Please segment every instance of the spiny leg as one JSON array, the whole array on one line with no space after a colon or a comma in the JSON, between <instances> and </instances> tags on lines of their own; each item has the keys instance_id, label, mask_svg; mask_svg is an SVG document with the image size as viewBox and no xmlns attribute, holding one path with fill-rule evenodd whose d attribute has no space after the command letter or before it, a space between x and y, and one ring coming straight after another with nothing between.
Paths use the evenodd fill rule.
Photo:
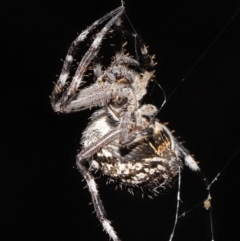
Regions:
<instances>
[{"instance_id":1,"label":"spiny leg","mask_svg":"<svg viewBox=\"0 0 240 241\"><path fill-rule=\"evenodd\" d=\"M106 212L103 205L98 193L97 186L93 176L92 175L83 164L84 160L80 158L80 157L78 154L76 164L79 171L83 176L87 183L88 188L92 198L92 200L96 214L104 229L108 234L110 238L114 241L120 241L115 231L111 225L111 223L106 217Z\"/></svg>"},{"instance_id":2,"label":"spiny leg","mask_svg":"<svg viewBox=\"0 0 240 241\"><path fill-rule=\"evenodd\" d=\"M120 141L123 146L128 146L135 142L136 142L144 137L148 136L152 131L151 122L147 121L146 117L150 118L156 111L156 109L149 106L140 107L139 102L143 97L146 93L146 89L147 85L151 78L154 72L147 72L146 70L141 78L135 79L134 83L131 89L133 91L128 94L128 103L125 108L120 119L120 124L122 131L120 135ZM132 130L129 130L129 125L132 126Z\"/></svg>"},{"instance_id":3,"label":"spiny leg","mask_svg":"<svg viewBox=\"0 0 240 241\"><path fill-rule=\"evenodd\" d=\"M95 83L97 79L102 75L102 71L100 59L98 56L96 56L93 61L93 71L94 77Z\"/></svg>"},{"instance_id":4,"label":"spiny leg","mask_svg":"<svg viewBox=\"0 0 240 241\"><path fill-rule=\"evenodd\" d=\"M150 55L146 46L143 40L140 35L136 32L131 23L128 17L127 18L128 20L133 29L134 33L124 30L124 35L129 36L134 38L135 46L135 54L139 64L139 68L144 74L144 71L150 73L154 74L154 68L156 64L154 61L154 55L152 56ZM164 90L160 84L154 80L156 86L157 85L162 91L164 99L161 105L161 106L154 116L153 115L152 121L154 121L154 119L160 111L164 105L165 105L167 100L166 95ZM140 49L140 56L138 55ZM143 69L140 67L141 66L143 66Z\"/></svg>"},{"instance_id":5,"label":"spiny leg","mask_svg":"<svg viewBox=\"0 0 240 241\"><path fill-rule=\"evenodd\" d=\"M135 127L132 120L132 115L134 112L136 107L133 105L128 105L126 109L126 111L122 112L122 116L120 118L120 127L122 131L121 132L119 138L121 145L126 145L124 144L128 141L130 132L129 127L131 127L133 129Z\"/></svg>"},{"instance_id":6,"label":"spiny leg","mask_svg":"<svg viewBox=\"0 0 240 241\"><path fill-rule=\"evenodd\" d=\"M94 28L108 19L112 17L113 17L105 26L101 32L99 32L103 34L102 38L103 37L111 26L108 25L114 24L110 22L113 20L113 22L123 13L124 9L122 6L121 6L112 11L96 21L78 36L72 43L69 49L63 66L62 71L56 85L55 86L53 92L52 91L51 102L52 106L55 111L60 111L60 105L59 101L62 97L63 87L64 87L69 76L70 69L72 65L72 63L74 59L74 55L79 44L79 43L83 41L87 36ZM95 38L94 44L95 42L95 47L98 48L101 41L97 44ZM85 68L87 68L88 64L86 65L85 63ZM85 61L81 61L82 64ZM80 80L78 85L79 87L80 82ZM85 72L84 70L82 74ZM83 57L86 57L86 53L85 56Z\"/></svg>"},{"instance_id":7,"label":"spiny leg","mask_svg":"<svg viewBox=\"0 0 240 241\"><path fill-rule=\"evenodd\" d=\"M143 117L138 115L136 118L140 124L139 118L142 119L142 123L138 126L133 122L132 117L133 114L139 114L134 110L134 106L133 105L129 105L127 109L123 114L120 120L120 127L122 131L121 132L119 136L119 140L121 145L126 147L131 145L153 134L153 125ZM129 126L131 126L133 130L129 130Z\"/></svg>"},{"instance_id":8,"label":"spiny leg","mask_svg":"<svg viewBox=\"0 0 240 241\"><path fill-rule=\"evenodd\" d=\"M140 48L141 55L140 58L140 62L141 66L143 66L145 70L149 71L153 71L154 69L155 64L153 60L153 59L152 55L151 57L148 51L147 47L146 47L144 42L140 35L137 35L137 41Z\"/></svg>"},{"instance_id":9,"label":"spiny leg","mask_svg":"<svg viewBox=\"0 0 240 241\"><path fill-rule=\"evenodd\" d=\"M135 54L140 66L143 66L144 70L151 71L155 70L154 69L155 64L153 60L154 57L150 55L144 42L142 38L135 30L132 25L130 21L127 16L127 18L130 24L133 29L134 33L130 32L127 30L122 30L124 35L128 37L133 37L134 39L135 50ZM139 50L141 55L139 57Z\"/></svg>"},{"instance_id":10,"label":"spiny leg","mask_svg":"<svg viewBox=\"0 0 240 241\"><path fill-rule=\"evenodd\" d=\"M80 111L86 109L90 109L93 107L101 106L106 105L109 103L113 103L112 104L117 102L121 105L122 102L127 102L127 99L130 104L137 106L136 105L136 100L134 97L132 89L127 86L120 85L116 82L110 83L107 81L103 82L99 81L101 82L97 82L89 87L82 90L77 94L73 95L74 96L70 97L65 107L61 110L63 113L67 113ZM111 108L109 108L109 111L111 111Z\"/></svg>"},{"instance_id":11,"label":"spiny leg","mask_svg":"<svg viewBox=\"0 0 240 241\"><path fill-rule=\"evenodd\" d=\"M110 101L114 96L109 87L110 84L106 83L102 84L96 83L89 87L82 90L78 93L69 98L68 104L67 102L65 106L61 111L65 113L77 112L86 109L90 109L90 108L104 105Z\"/></svg>"},{"instance_id":12,"label":"spiny leg","mask_svg":"<svg viewBox=\"0 0 240 241\"><path fill-rule=\"evenodd\" d=\"M81 151L78 156L79 156L80 159L86 159L92 156L102 149L102 147L103 147L114 141L114 140L118 138L119 134L122 131L120 130L122 129L118 128L113 131L108 132L108 133L101 138L96 142L91 145L90 145Z\"/></svg>"},{"instance_id":13,"label":"spiny leg","mask_svg":"<svg viewBox=\"0 0 240 241\"><path fill-rule=\"evenodd\" d=\"M122 40L123 40L124 33L123 29L122 20L120 17L116 22L114 26L115 33L115 37L116 41L114 45L115 45L115 54L116 62L119 64L131 65L135 66L139 66L139 62L135 59L124 54L124 46L127 45L127 42L124 43Z\"/></svg>"},{"instance_id":14,"label":"spiny leg","mask_svg":"<svg viewBox=\"0 0 240 241\"><path fill-rule=\"evenodd\" d=\"M115 44L115 54L116 60L121 59L124 55L123 47L122 44L123 44L122 41L122 20L120 17L115 23L114 28L115 38L116 40L114 46Z\"/></svg>"},{"instance_id":15,"label":"spiny leg","mask_svg":"<svg viewBox=\"0 0 240 241\"><path fill-rule=\"evenodd\" d=\"M90 47L86 53L81 60L81 61L77 69L72 81L66 91L63 95L62 100L62 108L64 108L64 106L67 102L70 96L71 96L77 91L78 87L82 84L82 80L85 72L92 59L95 57L100 45L103 38L117 19L122 15L124 11L124 7L120 7L118 13L114 16L111 19L96 36L95 40L92 43Z\"/></svg>"},{"instance_id":16,"label":"spiny leg","mask_svg":"<svg viewBox=\"0 0 240 241\"><path fill-rule=\"evenodd\" d=\"M97 20L85 30L72 42L65 59L61 73L53 92L52 96L52 100L53 104L57 102L59 100L56 98L53 97L58 97L57 94L60 94L69 76L69 72L72 65L72 62L78 46L87 36L92 30L105 21L113 16L117 13L118 13L121 7L116 8L116 9L105 15L101 18Z\"/></svg>"},{"instance_id":17,"label":"spiny leg","mask_svg":"<svg viewBox=\"0 0 240 241\"><path fill-rule=\"evenodd\" d=\"M91 195L92 200L96 214L104 229L108 234L110 238L114 241L120 241L116 233L111 225L111 223L106 217L106 212L103 205L98 193L97 186L93 176L91 173L84 165L86 161L89 157L93 155L101 149L102 147L107 145L118 137L120 131L119 129L114 131L110 132L102 138L96 143L95 143L82 151L81 152L81 153L77 155L76 160L76 164L79 171L83 176L87 183L88 188Z\"/></svg>"},{"instance_id":18,"label":"spiny leg","mask_svg":"<svg viewBox=\"0 0 240 241\"><path fill-rule=\"evenodd\" d=\"M126 147L130 147L133 144L141 141L142 140L147 138L147 137L152 135L153 133L153 126L148 126L148 127L140 131L136 131L129 134L128 134L127 138L124 139L124 141L122 141L122 145Z\"/></svg>"},{"instance_id":19,"label":"spiny leg","mask_svg":"<svg viewBox=\"0 0 240 241\"><path fill-rule=\"evenodd\" d=\"M178 150L179 149L181 154L183 155L185 164L187 166L193 171L200 171L200 169L197 163L190 154L189 151L181 144L182 143L176 142L178 146Z\"/></svg>"},{"instance_id":20,"label":"spiny leg","mask_svg":"<svg viewBox=\"0 0 240 241\"><path fill-rule=\"evenodd\" d=\"M69 70L71 66L73 59L74 56L78 45L86 38L89 33L99 25L116 14L121 10L122 10L122 7L119 7L117 8L109 13L108 13L101 18L97 20L79 35L72 43L69 49L66 57L64 63L61 74L57 83L61 89L64 86L67 79L69 75Z\"/></svg>"},{"instance_id":21,"label":"spiny leg","mask_svg":"<svg viewBox=\"0 0 240 241\"><path fill-rule=\"evenodd\" d=\"M170 131L166 126L162 125L162 128L167 132L169 137L171 141L171 143L172 149L176 150L178 152L183 156L186 167L187 166L193 171L200 171L200 169L196 162L190 154L188 150L179 142L174 138Z\"/></svg>"}]
</instances>

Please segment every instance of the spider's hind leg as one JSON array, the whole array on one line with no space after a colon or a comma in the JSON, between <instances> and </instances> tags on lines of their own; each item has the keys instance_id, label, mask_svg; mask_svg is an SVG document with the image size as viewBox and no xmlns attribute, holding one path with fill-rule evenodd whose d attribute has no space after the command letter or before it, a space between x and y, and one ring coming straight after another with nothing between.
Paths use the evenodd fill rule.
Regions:
<instances>
[{"instance_id":1,"label":"spider's hind leg","mask_svg":"<svg viewBox=\"0 0 240 241\"><path fill-rule=\"evenodd\" d=\"M181 144L178 142L177 141L178 148L183 157L184 157L184 161L185 165L189 167L192 171L200 171L200 169L197 163L194 159L190 154L188 150Z\"/></svg>"},{"instance_id":2,"label":"spider's hind leg","mask_svg":"<svg viewBox=\"0 0 240 241\"><path fill-rule=\"evenodd\" d=\"M178 156L180 156L184 158L184 162L186 166L187 166L193 171L200 171L200 169L197 163L194 159L190 154L188 150L178 141L176 139L172 134L170 130L164 125L162 125L162 127L167 133L170 139L172 144L172 148L178 153Z\"/></svg>"},{"instance_id":3,"label":"spider's hind leg","mask_svg":"<svg viewBox=\"0 0 240 241\"><path fill-rule=\"evenodd\" d=\"M88 158L92 156L97 152L104 146L109 144L111 142L116 139L119 134L120 130L118 128L116 131L110 132L99 140L97 143L95 143L84 149L77 155L76 160L76 164L79 171L83 176L87 183L88 188L91 195L92 200L97 217L101 223L104 229L108 234L110 238L114 241L120 241L115 231L111 225L111 223L106 217L106 212L103 205L98 193L97 185L91 172L86 168L84 164L86 163Z\"/></svg>"},{"instance_id":4,"label":"spider's hind leg","mask_svg":"<svg viewBox=\"0 0 240 241\"><path fill-rule=\"evenodd\" d=\"M113 241L120 241L115 231L111 225L111 223L106 217L106 212L103 205L98 193L97 185L91 172L87 170L87 169L84 165L85 160L81 159L78 154L76 163L79 171L83 176L86 181L88 188L92 198L92 200L96 214L104 229L108 234Z\"/></svg>"},{"instance_id":5,"label":"spider's hind leg","mask_svg":"<svg viewBox=\"0 0 240 241\"><path fill-rule=\"evenodd\" d=\"M141 54L140 57L139 62L140 60L141 67L142 65L144 69L148 71L153 71L155 66L155 64L153 60L153 56L150 55L146 46L143 40L140 35L137 35L137 40L136 40L140 49Z\"/></svg>"}]
</instances>

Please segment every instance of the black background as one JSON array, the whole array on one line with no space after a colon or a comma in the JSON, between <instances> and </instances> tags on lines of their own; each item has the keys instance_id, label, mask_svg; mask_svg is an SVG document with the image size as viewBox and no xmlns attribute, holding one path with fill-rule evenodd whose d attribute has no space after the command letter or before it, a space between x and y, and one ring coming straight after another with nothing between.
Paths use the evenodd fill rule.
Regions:
<instances>
[{"instance_id":1,"label":"black background","mask_svg":"<svg viewBox=\"0 0 240 241\"><path fill-rule=\"evenodd\" d=\"M1 195L0 216L2 240L109 240L92 211L94 206L88 205L90 197L81 176L74 167L79 141L91 112L89 111L66 115L53 113L49 101L54 82L61 69L63 59L71 42L76 35L98 18L120 5L120 1L93 1L13 1L1 2L1 94L3 98L1 106L1 134L3 141L1 156ZM239 111L240 107L240 39L239 35L240 23L240 15L238 15L191 72L169 100L158 117L164 122L170 122L169 128L176 130L176 135L185 141L185 145L200 163L201 169L210 182L239 147L240 121ZM168 97L240 7L239 1L159 1L140 1L128 0L126 4L128 15L137 31L143 37L151 52L157 55L157 77ZM176 186L166 192L153 200L146 198L142 199L138 193L133 197L125 191L116 190L114 185L105 185L105 178L97 179L102 199L110 219L122 240L168 240L172 229L176 206ZM239 180L239 152L212 187L213 221L215 240L239 239ZM202 208L202 204L178 222L174 240L211 240L210 233L209 212ZM200 176L185 169L183 173L181 192L182 202L180 212L186 211L203 200L207 196ZM161 106L162 92L156 87L151 98L154 104Z\"/></svg>"}]
</instances>

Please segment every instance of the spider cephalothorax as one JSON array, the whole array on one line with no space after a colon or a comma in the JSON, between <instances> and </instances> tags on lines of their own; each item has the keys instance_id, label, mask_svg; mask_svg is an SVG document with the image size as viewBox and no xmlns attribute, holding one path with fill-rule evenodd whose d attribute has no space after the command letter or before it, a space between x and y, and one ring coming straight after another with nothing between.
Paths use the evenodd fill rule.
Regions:
<instances>
[{"instance_id":1,"label":"spider cephalothorax","mask_svg":"<svg viewBox=\"0 0 240 241\"><path fill-rule=\"evenodd\" d=\"M185 148L176 140L167 127L154 118L158 109L150 104L142 104L142 100L147 91L147 87L154 74L154 63L140 37L135 38L139 46L140 57L136 59L125 53L119 37L132 34L122 29L121 17L125 8L121 6L96 21L75 39L68 51L61 74L52 94L51 103L54 111L66 113L75 112L100 106L100 110L95 111L88 126L83 133L82 142L82 150L77 156L77 168L86 180L93 202L97 216L110 237L115 241L119 239L106 217L106 213L100 199L95 181L91 170L98 170L126 187L139 187L143 190L146 189L154 194L160 189L169 185L179 172L182 165L181 159L185 159L185 164L195 171L199 169L196 163ZM101 43L112 31L116 31L116 41L120 42L120 47L116 47L116 53L110 65L103 72L98 57ZM67 81L78 44L84 40L92 30L109 19L101 30L97 33L95 38L80 62L73 78L67 87ZM81 89L83 82L84 75L88 69L91 64L95 80L93 84Z\"/></svg>"}]
</instances>

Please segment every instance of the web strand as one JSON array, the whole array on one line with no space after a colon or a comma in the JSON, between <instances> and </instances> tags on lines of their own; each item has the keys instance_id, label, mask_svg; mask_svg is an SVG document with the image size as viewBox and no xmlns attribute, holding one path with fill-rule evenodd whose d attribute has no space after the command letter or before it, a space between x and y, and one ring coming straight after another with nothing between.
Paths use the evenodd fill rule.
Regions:
<instances>
[{"instance_id":1,"label":"web strand","mask_svg":"<svg viewBox=\"0 0 240 241\"><path fill-rule=\"evenodd\" d=\"M193 65L182 79L177 85L171 93L167 98L167 102L169 100L182 84L185 80L192 72L199 63L209 51L216 42L226 30L228 27L237 16L239 14L240 10L240 7L235 13L229 20L219 33L212 41L206 49L200 56L197 60Z\"/></svg>"},{"instance_id":2,"label":"web strand","mask_svg":"<svg viewBox=\"0 0 240 241\"><path fill-rule=\"evenodd\" d=\"M217 182L219 177L226 169L235 158L239 152L240 150L240 145L239 147L229 159L227 162L211 181L209 185L204 177L204 180L206 184L206 188L208 192L207 194L207 198L206 198L196 205L188 210L188 211L183 212L178 218L179 219L182 217L184 217L189 213L196 209L198 207L203 205L204 203L204 208L209 211L209 215L211 236L211 241L214 241L214 234L213 219L211 202L212 198L211 193L211 188L214 183Z\"/></svg>"},{"instance_id":3,"label":"web strand","mask_svg":"<svg viewBox=\"0 0 240 241\"><path fill-rule=\"evenodd\" d=\"M169 241L172 241L173 237L174 237L175 231L177 224L178 220L179 208L181 199L180 198L181 179L181 167L179 166L178 182L178 185L177 200L176 212L175 219L173 229L169 239Z\"/></svg>"}]
</instances>

